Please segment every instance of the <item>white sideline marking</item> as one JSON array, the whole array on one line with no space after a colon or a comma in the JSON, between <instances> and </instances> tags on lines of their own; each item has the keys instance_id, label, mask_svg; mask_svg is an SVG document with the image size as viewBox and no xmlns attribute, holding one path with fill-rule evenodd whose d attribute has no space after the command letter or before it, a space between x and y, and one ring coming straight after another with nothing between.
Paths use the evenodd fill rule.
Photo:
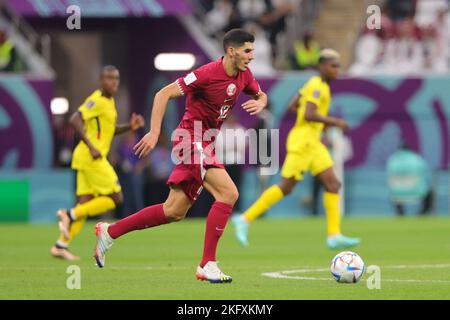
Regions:
<instances>
[{"instance_id":1,"label":"white sideline marking","mask_svg":"<svg viewBox=\"0 0 450 320\"><path fill-rule=\"evenodd\" d=\"M316 281L336 281L330 277L325 278L323 277L297 276L291 274L315 272L322 272L329 271L329 268L304 268L306 269L288 270L273 272L263 273L260 275L272 278L281 279L307 280ZM412 269L433 268L437 269L442 268L450 268L450 264L425 264L421 265L399 265L385 266L381 269ZM420 280L416 279L382 279L382 282L399 282L422 283L450 283L450 280L438 280L424 279Z\"/></svg>"}]
</instances>

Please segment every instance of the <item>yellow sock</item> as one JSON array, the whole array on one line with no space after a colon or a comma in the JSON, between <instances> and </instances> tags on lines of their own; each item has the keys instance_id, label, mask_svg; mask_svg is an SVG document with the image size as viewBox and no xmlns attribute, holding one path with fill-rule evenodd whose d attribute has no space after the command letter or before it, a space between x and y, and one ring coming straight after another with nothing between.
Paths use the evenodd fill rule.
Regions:
<instances>
[{"instance_id":1,"label":"yellow sock","mask_svg":"<svg viewBox=\"0 0 450 320\"><path fill-rule=\"evenodd\" d=\"M284 195L281 189L278 185L274 185L265 190L259 198L250 208L245 211L243 215L246 220L250 222L254 220L261 215L271 207L282 199Z\"/></svg>"},{"instance_id":2,"label":"yellow sock","mask_svg":"<svg viewBox=\"0 0 450 320\"><path fill-rule=\"evenodd\" d=\"M114 202L110 197L104 196L100 196L93 199L82 204L77 204L73 211L74 216L76 220L84 218L88 216L90 217L98 215L110 210L114 209L116 206Z\"/></svg>"},{"instance_id":3,"label":"yellow sock","mask_svg":"<svg viewBox=\"0 0 450 320\"><path fill-rule=\"evenodd\" d=\"M72 223L70 228L69 239L67 239L61 234L58 240L58 243L63 244L68 247L70 243L76 235L78 235L86 221L86 218L82 218L77 220Z\"/></svg>"},{"instance_id":4,"label":"yellow sock","mask_svg":"<svg viewBox=\"0 0 450 320\"><path fill-rule=\"evenodd\" d=\"M327 230L327 235L332 236L337 235L341 233L340 226L340 211L339 194L336 193L324 192L323 197L323 201L326 214Z\"/></svg>"}]
</instances>

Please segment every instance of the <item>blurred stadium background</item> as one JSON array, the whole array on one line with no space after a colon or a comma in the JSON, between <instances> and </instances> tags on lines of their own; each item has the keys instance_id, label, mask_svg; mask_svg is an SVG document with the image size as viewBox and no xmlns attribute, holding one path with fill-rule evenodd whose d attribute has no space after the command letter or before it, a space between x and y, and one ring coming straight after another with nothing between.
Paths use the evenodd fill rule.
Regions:
<instances>
[{"instance_id":1,"label":"blurred stadium background","mask_svg":"<svg viewBox=\"0 0 450 320\"><path fill-rule=\"evenodd\" d=\"M55 221L55 210L61 207L71 207L74 203L74 174L70 169L71 154L76 138L66 120L97 86L101 65L114 64L121 70L121 88L116 100L120 120L124 123L132 112L141 113L148 122L153 95L158 90L190 69L221 57L220 39L225 30L235 27L247 28L256 34L256 57L250 66L270 100L270 113L263 118L250 117L237 106L234 111L235 117L244 128L280 128L280 164L285 156L284 140L295 119L287 109L289 100L314 71L316 48L332 47L342 54L343 76L332 85L334 113L346 117L351 127L346 139L331 137L333 151L343 169L345 188L345 214L351 216L395 216L388 187L387 160L405 142L427 162L433 199L430 212L437 215L449 215L450 109L450 24L449 1L445 0L260 0L132 0L48 0L2 0L0 4L0 27L5 37L0 55L0 221L43 223ZM149 159L138 161L129 150L138 136L128 135L115 139L110 160L118 170L126 201L112 216L122 217L150 204L161 202L166 195L165 181L171 171L170 136L184 111L184 99L178 99L169 109L164 121L165 138ZM304 216L312 213L314 181L309 176L292 195L268 213L270 217ZM258 176L257 166L245 165L239 185L241 210L248 206L258 195L264 185L277 180L278 176L269 177L270 182ZM366 27L367 7L373 4L381 7L381 30L370 30ZM81 7L81 29L69 30L66 23L72 14L66 10L71 3ZM206 216L209 199L205 192L192 210L190 216ZM164 60L166 53L183 53L185 58ZM419 205L417 201L407 206L407 214L415 214ZM324 214L319 203L316 213ZM307 41L312 51L305 51Z\"/></svg>"}]
</instances>

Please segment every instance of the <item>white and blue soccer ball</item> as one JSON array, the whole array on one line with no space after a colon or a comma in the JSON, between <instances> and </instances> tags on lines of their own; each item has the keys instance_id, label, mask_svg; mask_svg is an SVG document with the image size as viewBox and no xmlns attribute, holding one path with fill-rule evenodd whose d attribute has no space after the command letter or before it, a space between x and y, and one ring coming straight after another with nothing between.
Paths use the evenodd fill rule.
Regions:
<instances>
[{"instance_id":1,"label":"white and blue soccer ball","mask_svg":"<svg viewBox=\"0 0 450 320\"><path fill-rule=\"evenodd\" d=\"M362 277L364 273L365 267L363 261L359 255L351 251L343 251L336 255L333 259L331 265L331 272L334 278L337 282L344 283L355 283L359 281Z\"/></svg>"}]
</instances>

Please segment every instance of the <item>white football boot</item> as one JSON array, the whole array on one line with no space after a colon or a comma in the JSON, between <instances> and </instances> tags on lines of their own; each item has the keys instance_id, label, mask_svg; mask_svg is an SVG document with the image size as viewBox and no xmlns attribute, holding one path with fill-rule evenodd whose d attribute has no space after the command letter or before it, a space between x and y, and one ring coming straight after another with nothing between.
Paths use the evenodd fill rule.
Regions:
<instances>
[{"instance_id":1,"label":"white football boot","mask_svg":"<svg viewBox=\"0 0 450 320\"><path fill-rule=\"evenodd\" d=\"M232 282L232 277L229 276L224 274L219 268L216 261L210 261L205 264L203 268L199 266L197 267L196 278L199 280L204 281L208 281L211 283L228 283Z\"/></svg>"},{"instance_id":2,"label":"white football boot","mask_svg":"<svg viewBox=\"0 0 450 320\"><path fill-rule=\"evenodd\" d=\"M107 231L109 224L100 222L95 225L95 235L97 236L94 256L96 263L98 267L103 268L105 264L106 252L110 249L113 244L113 240Z\"/></svg>"}]
</instances>

